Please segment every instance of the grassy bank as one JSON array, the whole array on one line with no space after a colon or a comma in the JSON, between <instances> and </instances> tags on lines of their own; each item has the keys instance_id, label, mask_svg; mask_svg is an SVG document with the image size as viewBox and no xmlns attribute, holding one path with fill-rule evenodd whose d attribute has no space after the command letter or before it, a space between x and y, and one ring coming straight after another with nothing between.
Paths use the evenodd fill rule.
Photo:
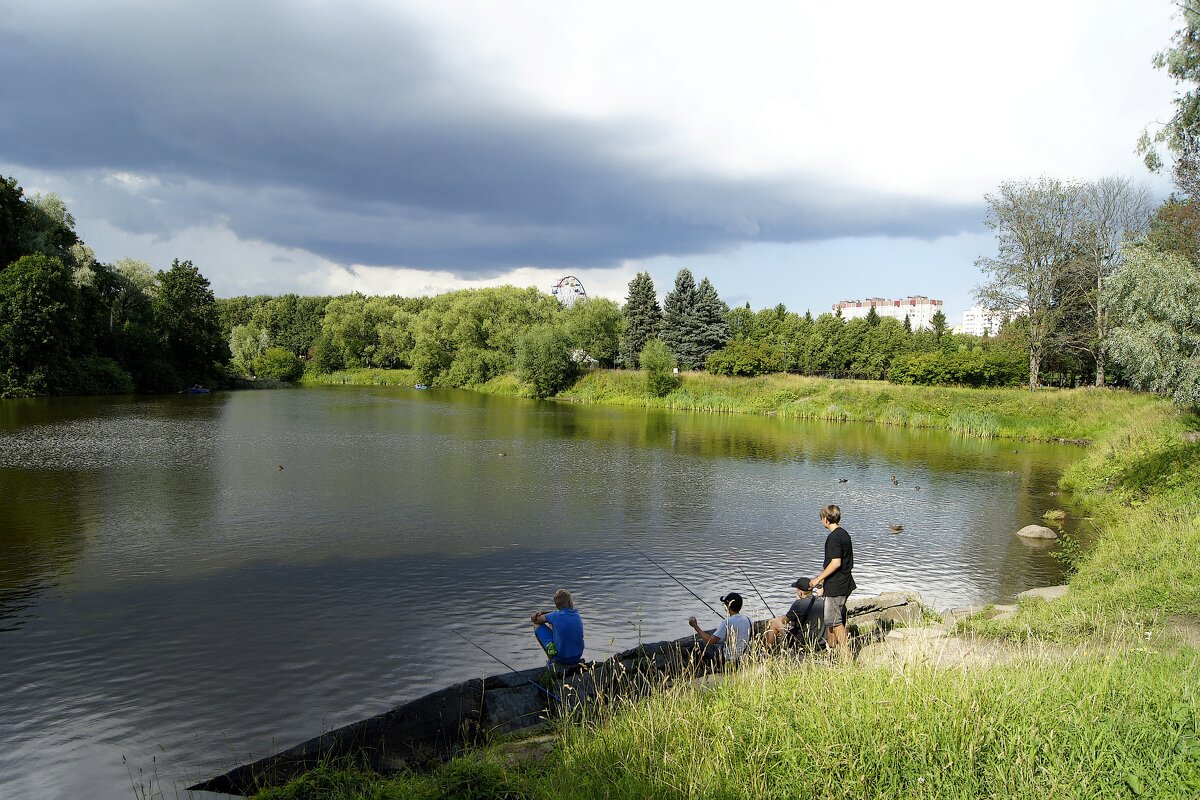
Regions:
<instances>
[{"instance_id":1,"label":"grassy bank","mask_svg":"<svg viewBox=\"0 0 1200 800\"><path fill-rule=\"evenodd\" d=\"M1081 555L1067 595L1056 602L1028 601L1007 621L970 621L970 630L1013 643L1012 657L985 667L772 664L714 685L680 687L635 705L601 712L558 728L555 748L546 760L509 765L498 747L457 760L435 774L386 779L350 771L323 770L260 798L511 797L659 798L756 797L889 798L1200 797L1200 488L1200 420L1155 397L1124 392L933 389L779 376L743 380L688 375L680 391L656 400L639 393L636 373L595 372L587 376L564 396L574 401L861 420L952 428L972 413L995 422L986 432L971 428L960 433L1036 439L1084 439L1092 441L1062 479L1097 530L1092 549ZM831 764L840 765L837 781L827 777ZM835 697L838 715L823 714Z\"/></svg>"},{"instance_id":2,"label":"grassy bank","mask_svg":"<svg viewBox=\"0 0 1200 800\"><path fill-rule=\"evenodd\" d=\"M1020 389L981 389L907 386L878 381L834 380L782 374L745 378L718 376L702 373L683 373L680 387L662 398L647 394L642 372L619 370L592 370L582 376L575 385L556 396L559 401L717 413L773 414L789 418L872 422L899 426L947 429L966 436L1043 440L1089 441L1126 426L1134 416L1158 416L1164 404L1152 396L1122 391L1084 389L1031 392ZM347 370L304 379L307 384L412 386L417 380L412 370ZM470 388L487 393L517 396L529 393L513 374L507 374Z\"/></svg>"},{"instance_id":3,"label":"grassy bank","mask_svg":"<svg viewBox=\"0 0 1200 800\"><path fill-rule=\"evenodd\" d=\"M752 378L736 378L697 373L685 373L680 388L661 398L647 396L641 373L615 370L595 371L588 373L559 398L581 402L713 412L770 413L792 418L866 421L893 425L949 429L964 435L1046 440L1090 440L1156 404L1155 398L1129 392L1088 390L1046 390L1034 393L1019 389L981 389L907 386L878 381L833 380L792 375L771 375Z\"/></svg>"},{"instance_id":4,"label":"grassy bank","mask_svg":"<svg viewBox=\"0 0 1200 800\"><path fill-rule=\"evenodd\" d=\"M1200 711L1200 658L1194 653L1139 653L1117 660L1093 653L1048 660L1036 655L985 670L949 670L926 666L897 671L879 667L834 668L812 664L758 668L718 684L668 691L629 708L563 728L556 750L544 761L511 768L501 747L457 760L439 773L386 780L353 771L321 770L288 787L259 795L259 800L307 800L311 798L715 798L1003 798L1037 800L1060 798L1194 797L1200 790L1200 744L1195 727ZM837 715L826 716L832 699L837 698ZM830 765L838 765L838 778L829 778Z\"/></svg>"},{"instance_id":5,"label":"grassy bank","mask_svg":"<svg viewBox=\"0 0 1200 800\"><path fill-rule=\"evenodd\" d=\"M975 630L1012 639L1042 638L1069 641L1091 637L1117 623L1149 633L1155 628L1172 627L1195 643L1197 635L1187 633L1200 624L1200 439L1197 435L1198 418L1161 402L1104 434L1065 474L1060 483L1071 491L1099 533L1092 548L1080 559L1067 596L1053 604L1030 602L1023 604L1017 616L1000 622L974 622Z\"/></svg>"}]
</instances>

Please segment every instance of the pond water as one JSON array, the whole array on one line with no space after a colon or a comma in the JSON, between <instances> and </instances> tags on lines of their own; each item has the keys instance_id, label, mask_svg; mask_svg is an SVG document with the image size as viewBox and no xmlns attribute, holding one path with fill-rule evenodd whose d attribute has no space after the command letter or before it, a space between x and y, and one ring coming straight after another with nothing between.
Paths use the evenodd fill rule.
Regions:
<instances>
[{"instance_id":1,"label":"pond water","mask_svg":"<svg viewBox=\"0 0 1200 800\"><path fill-rule=\"evenodd\" d=\"M820 507L838 502L855 543L859 595L914 588L935 608L1007 600L1022 590L1062 579L1052 548L1023 541L1012 534L1064 500L1050 495L1062 470L1078 453L1072 448L963 439L941 432L753 417L603 408L505 398L455 391L331 387L197 396L0 400L0 798L186 796L183 786L457 681L505 670L450 631L459 631L519 670L541 663L527 620L561 585L573 590L586 625L588 656L597 660L639 643L686 635L689 614L714 625L713 613L636 551L642 550L711 604L730 589L742 592L752 617L767 614L750 580L777 613L788 606L793 578L819 572L825 531L817 521Z\"/></svg>"}]
</instances>

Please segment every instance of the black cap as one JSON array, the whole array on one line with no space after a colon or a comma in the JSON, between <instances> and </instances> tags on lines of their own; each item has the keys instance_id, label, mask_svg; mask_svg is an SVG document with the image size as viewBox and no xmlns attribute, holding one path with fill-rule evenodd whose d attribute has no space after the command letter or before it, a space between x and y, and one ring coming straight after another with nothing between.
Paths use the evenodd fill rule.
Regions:
<instances>
[{"instance_id":1,"label":"black cap","mask_svg":"<svg viewBox=\"0 0 1200 800\"><path fill-rule=\"evenodd\" d=\"M739 593L735 592L732 592L720 598L720 600L723 604L728 605L735 601L741 603L743 599Z\"/></svg>"},{"instance_id":2,"label":"black cap","mask_svg":"<svg viewBox=\"0 0 1200 800\"><path fill-rule=\"evenodd\" d=\"M799 578L791 584L793 588L797 588L807 592L812 591L812 586L809 578L805 577Z\"/></svg>"}]
</instances>

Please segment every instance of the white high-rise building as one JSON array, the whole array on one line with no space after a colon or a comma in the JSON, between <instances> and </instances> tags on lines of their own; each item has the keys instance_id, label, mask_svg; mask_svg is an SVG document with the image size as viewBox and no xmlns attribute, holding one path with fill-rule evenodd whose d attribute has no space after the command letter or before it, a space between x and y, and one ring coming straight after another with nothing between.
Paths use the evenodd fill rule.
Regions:
<instances>
[{"instance_id":1,"label":"white high-rise building","mask_svg":"<svg viewBox=\"0 0 1200 800\"><path fill-rule=\"evenodd\" d=\"M1007 321L1013 316L1012 313L992 311L977 305L964 312L962 324L954 332L976 336L991 336L996 334L1003 323Z\"/></svg>"},{"instance_id":2,"label":"white high-rise building","mask_svg":"<svg viewBox=\"0 0 1200 800\"><path fill-rule=\"evenodd\" d=\"M843 318L847 320L867 317L872 307L880 317L890 317L902 322L908 316L912 330L932 327L932 319L936 311L943 310L944 302L924 296L916 295L899 300L892 300L881 298L869 298L865 300L847 300L834 304L833 309L835 313L840 311Z\"/></svg>"}]
</instances>

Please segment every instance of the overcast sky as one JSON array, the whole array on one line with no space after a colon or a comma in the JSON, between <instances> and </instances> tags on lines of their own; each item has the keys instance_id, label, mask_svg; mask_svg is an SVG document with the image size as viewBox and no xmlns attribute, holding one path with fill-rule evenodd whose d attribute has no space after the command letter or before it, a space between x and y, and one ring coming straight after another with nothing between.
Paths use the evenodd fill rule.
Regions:
<instances>
[{"instance_id":1,"label":"overcast sky","mask_svg":"<svg viewBox=\"0 0 1200 800\"><path fill-rule=\"evenodd\" d=\"M711 279L727 303L823 312L839 299L922 294L945 300L950 321L957 324L980 278L973 261L994 251L982 197L1004 180L1049 176L1084 180L1117 173L1146 181L1159 196L1170 190L1166 179L1147 175L1133 151L1146 125L1169 118L1174 85L1150 63L1179 25L1167 0L1012 0L1008 2L717 3L695 2L376 2L0 0L0 174L15 176L28 193L56 191L68 204L80 234L103 262L131 256L165 269L173 258L192 259L219 295L288 293L430 294L480 284L548 287L561 275L577 275L590 293L622 300L633 274L649 269L661 296L682 266Z\"/></svg>"}]
</instances>

